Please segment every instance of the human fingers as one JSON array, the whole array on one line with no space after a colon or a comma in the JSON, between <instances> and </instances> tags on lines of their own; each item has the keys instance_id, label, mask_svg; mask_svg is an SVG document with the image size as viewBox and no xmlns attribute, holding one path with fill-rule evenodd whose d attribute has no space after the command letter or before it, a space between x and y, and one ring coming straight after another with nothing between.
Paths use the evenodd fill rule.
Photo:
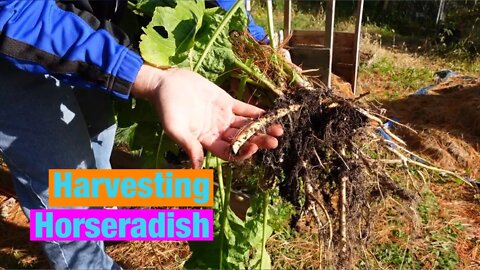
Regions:
<instances>
[{"instance_id":1,"label":"human fingers","mask_svg":"<svg viewBox=\"0 0 480 270\"><path fill-rule=\"evenodd\" d=\"M184 133L174 131L172 132L167 132L168 135L181 146L189 157L192 165L192 169L201 169L202 167L204 157L203 152L203 148L200 142L191 133L187 132L182 132Z\"/></svg>"},{"instance_id":2,"label":"human fingers","mask_svg":"<svg viewBox=\"0 0 480 270\"><path fill-rule=\"evenodd\" d=\"M245 126L253 120L254 119L246 117L240 116L235 116L234 120L230 125L230 127L235 128L241 128Z\"/></svg>"},{"instance_id":3,"label":"human fingers","mask_svg":"<svg viewBox=\"0 0 480 270\"><path fill-rule=\"evenodd\" d=\"M270 135L264 134L259 134L254 136L247 142L255 144L259 147L257 148L268 149L272 149L277 147L278 145L278 140L274 137ZM228 128L222 135L222 139L229 144L229 148L231 149L231 144L236 140L236 136L239 132L241 130L234 128Z\"/></svg>"},{"instance_id":4,"label":"human fingers","mask_svg":"<svg viewBox=\"0 0 480 270\"><path fill-rule=\"evenodd\" d=\"M231 161L241 161L249 158L258 150L258 146L256 144L248 142L242 147L237 155L234 155L231 150L231 144L225 141L221 140L217 140L210 145L204 147L218 157L224 160Z\"/></svg>"},{"instance_id":5,"label":"human fingers","mask_svg":"<svg viewBox=\"0 0 480 270\"><path fill-rule=\"evenodd\" d=\"M273 149L277 147L278 147L278 141L275 137L265 134L259 134L254 136L248 141L251 143L256 144L259 148L266 149Z\"/></svg>"},{"instance_id":6,"label":"human fingers","mask_svg":"<svg viewBox=\"0 0 480 270\"><path fill-rule=\"evenodd\" d=\"M250 158L257 152L259 148L258 145L248 142L244 144L236 155L231 154L231 158L234 160L238 161L242 161Z\"/></svg>"},{"instance_id":7,"label":"human fingers","mask_svg":"<svg viewBox=\"0 0 480 270\"><path fill-rule=\"evenodd\" d=\"M275 137L279 137L283 135L284 132L283 127L281 124L273 124L267 128L267 134Z\"/></svg>"},{"instance_id":8,"label":"human fingers","mask_svg":"<svg viewBox=\"0 0 480 270\"><path fill-rule=\"evenodd\" d=\"M233 99L233 108L232 108L234 113L239 116L255 118L258 117L264 113L264 110L261 109L257 107L243 102L235 99Z\"/></svg>"}]
</instances>

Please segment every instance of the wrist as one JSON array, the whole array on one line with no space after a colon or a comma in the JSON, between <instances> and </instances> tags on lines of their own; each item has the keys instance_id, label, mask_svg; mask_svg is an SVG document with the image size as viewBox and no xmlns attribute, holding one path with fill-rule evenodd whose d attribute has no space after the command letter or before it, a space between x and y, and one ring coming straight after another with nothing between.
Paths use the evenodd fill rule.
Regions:
<instances>
[{"instance_id":1,"label":"wrist","mask_svg":"<svg viewBox=\"0 0 480 270\"><path fill-rule=\"evenodd\" d=\"M136 98L144 99L149 101L153 100L156 94L159 85L163 77L165 70L160 69L144 64L140 69L134 83L132 87L131 94Z\"/></svg>"}]
</instances>

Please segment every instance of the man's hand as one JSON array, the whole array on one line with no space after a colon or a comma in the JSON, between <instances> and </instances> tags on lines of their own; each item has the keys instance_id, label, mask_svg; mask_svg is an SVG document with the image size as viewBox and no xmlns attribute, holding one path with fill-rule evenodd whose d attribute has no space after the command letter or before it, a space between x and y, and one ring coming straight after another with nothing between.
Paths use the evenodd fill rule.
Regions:
<instances>
[{"instance_id":1,"label":"man's hand","mask_svg":"<svg viewBox=\"0 0 480 270\"><path fill-rule=\"evenodd\" d=\"M187 152L191 160L193 168L201 168L203 160L203 147L224 160L243 160L249 158L260 148L270 149L278 146L277 137L283 135L283 128L279 125L273 125L267 130L267 134L256 135L245 145L237 156L233 157L230 151L231 143L238 131L248 122L249 118L259 117L264 111L252 105L244 103L233 98L222 89L201 76L189 70L174 68L163 70L144 65L139 72L132 91L134 96L148 100L156 107L165 132Z\"/></svg>"}]
</instances>

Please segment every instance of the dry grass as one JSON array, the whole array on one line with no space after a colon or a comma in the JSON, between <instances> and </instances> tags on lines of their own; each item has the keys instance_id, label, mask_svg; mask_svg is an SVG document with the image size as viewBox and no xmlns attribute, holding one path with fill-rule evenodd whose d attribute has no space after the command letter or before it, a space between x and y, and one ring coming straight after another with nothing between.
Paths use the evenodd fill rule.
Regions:
<instances>
[{"instance_id":1,"label":"dry grass","mask_svg":"<svg viewBox=\"0 0 480 270\"><path fill-rule=\"evenodd\" d=\"M149 268L153 269L161 267L163 269L183 269L183 265L190 255L188 244L184 242L153 242L134 241L130 242L113 243L107 247L107 252L111 257L125 268L130 269L134 269Z\"/></svg>"},{"instance_id":2,"label":"dry grass","mask_svg":"<svg viewBox=\"0 0 480 270\"><path fill-rule=\"evenodd\" d=\"M431 90L432 94L425 96L408 96L401 99L381 101L383 107L388 110L388 115L397 117L403 121L421 132L418 134L403 132L410 149L429 157L435 161L438 166L450 170L457 170L475 178L480 176L479 172L480 156L480 109L480 80L476 82L449 82L439 85Z\"/></svg>"},{"instance_id":3,"label":"dry grass","mask_svg":"<svg viewBox=\"0 0 480 270\"><path fill-rule=\"evenodd\" d=\"M273 269L319 269L323 260L317 235L304 233L305 234L286 240L279 235L272 236L267 242L267 251L271 254L273 261Z\"/></svg>"},{"instance_id":4,"label":"dry grass","mask_svg":"<svg viewBox=\"0 0 480 270\"><path fill-rule=\"evenodd\" d=\"M29 242L29 226L26 218L18 203L11 205L5 202L10 199L8 197L0 195L0 202L2 213L2 217L0 217L0 268L3 267L7 269L29 269L48 268L49 266L47 262L44 258L39 245L35 242ZM0 179L1 182L9 179Z\"/></svg>"},{"instance_id":5,"label":"dry grass","mask_svg":"<svg viewBox=\"0 0 480 270\"><path fill-rule=\"evenodd\" d=\"M386 108L388 117L398 117L401 122L415 128L420 133L414 134L403 128L397 128L395 132L400 133L411 149L432 162L439 167L459 172L463 175L475 178L479 177L480 154L479 149L480 135L478 128L480 101L480 80L469 80L459 77L453 78L432 88L428 96L413 96L409 95L419 88L433 83L433 72L447 67L466 75L480 77L480 70L474 64L460 65L454 61L449 62L397 51L395 52L382 48L379 43L368 39L362 48L367 56L360 75L360 82L363 92L370 92L369 100L371 104L379 108ZM430 269L480 269L478 232L480 232L478 190L455 182L451 178L422 169L414 168L406 169L392 168L391 176L406 187L417 192L421 197L415 205L408 205L391 197L382 202L373 219L375 235L365 253L366 261L375 268L390 269L409 269L413 268Z\"/></svg>"}]
</instances>

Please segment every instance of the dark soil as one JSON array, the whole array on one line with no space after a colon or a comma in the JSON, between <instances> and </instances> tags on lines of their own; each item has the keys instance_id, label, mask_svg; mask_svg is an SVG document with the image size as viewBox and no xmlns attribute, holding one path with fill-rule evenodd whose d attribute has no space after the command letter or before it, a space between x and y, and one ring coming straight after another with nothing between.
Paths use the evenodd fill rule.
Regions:
<instances>
[{"instance_id":1,"label":"dark soil","mask_svg":"<svg viewBox=\"0 0 480 270\"><path fill-rule=\"evenodd\" d=\"M316 224L320 229L320 237L327 247L330 236L329 226L321 226L330 222L333 229L332 246L328 249L330 260L327 265L336 265L341 269L353 267L355 254L358 254L361 245L366 243L369 230L369 203L378 200L381 192L393 193L404 199L410 199L414 197L380 173L379 181L382 185L382 192L378 191L378 182L369 179L368 172L370 165L362 156L358 147L370 139L366 134L373 131L368 118L356 109L357 105L351 101L337 96L325 88L319 88L315 91L303 90L296 91L276 100L274 109L285 108L293 104L303 104L300 110L280 120L284 127L285 133L280 140L279 147L274 150L264 151L256 162L266 165L266 175L261 186L264 190L278 185L281 196L294 205L302 213L321 203L325 211L317 210L318 219L323 224ZM345 182L346 200L342 201L340 192L343 178ZM348 223L342 225L341 218L342 203L347 208L344 215ZM292 218L292 226L297 227L301 215L297 215ZM347 235L342 240L342 226ZM314 191L307 191L307 186L311 186ZM348 245L344 240L348 238Z\"/></svg>"}]
</instances>

